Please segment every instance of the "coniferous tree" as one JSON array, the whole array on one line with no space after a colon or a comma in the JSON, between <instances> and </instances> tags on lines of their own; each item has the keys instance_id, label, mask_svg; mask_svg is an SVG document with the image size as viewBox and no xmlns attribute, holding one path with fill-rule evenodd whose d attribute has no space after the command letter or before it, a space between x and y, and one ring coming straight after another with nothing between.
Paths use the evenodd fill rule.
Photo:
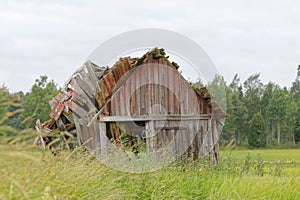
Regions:
<instances>
[{"instance_id":1,"label":"coniferous tree","mask_svg":"<svg viewBox=\"0 0 300 200\"><path fill-rule=\"evenodd\" d=\"M295 101L296 107L298 112L296 112L295 119L294 134L295 142L300 142L300 108L300 64L297 69L297 75L295 80L292 84L291 90L290 91L293 96L293 97Z\"/></svg>"},{"instance_id":2,"label":"coniferous tree","mask_svg":"<svg viewBox=\"0 0 300 200\"><path fill-rule=\"evenodd\" d=\"M265 126L262 114L260 113L262 112L258 112L256 113L255 113L250 121L249 131L248 138L248 142L250 146L255 148L264 147L266 146L266 139Z\"/></svg>"}]
</instances>

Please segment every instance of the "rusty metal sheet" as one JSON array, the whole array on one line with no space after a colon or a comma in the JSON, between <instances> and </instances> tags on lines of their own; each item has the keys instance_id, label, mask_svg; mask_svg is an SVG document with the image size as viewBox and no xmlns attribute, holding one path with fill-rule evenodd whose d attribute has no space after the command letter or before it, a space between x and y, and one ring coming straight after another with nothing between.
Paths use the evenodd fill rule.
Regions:
<instances>
[{"instance_id":1,"label":"rusty metal sheet","mask_svg":"<svg viewBox=\"0 0 300 200\"><path fill-rule=\"evenodd\" d=\"M52 110L50 114L50 117L56 121L60 118L61 115L64 110L65 107L63 103L59 102L58 101Z\"/></svg>"}]
</instances>

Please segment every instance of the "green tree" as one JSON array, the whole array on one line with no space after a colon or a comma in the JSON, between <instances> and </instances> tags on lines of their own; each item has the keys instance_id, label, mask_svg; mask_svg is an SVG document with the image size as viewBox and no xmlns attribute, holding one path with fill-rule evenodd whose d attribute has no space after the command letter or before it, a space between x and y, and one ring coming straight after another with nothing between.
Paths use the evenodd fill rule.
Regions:
<instances>
[{"instance_id":1,"label":"green tree","mask_svg":"<svg viewBox=\"0 0 300 200\"><path fill-rule=\"evenodd\" d=\"M273 129L273 123L271 119L272 118L271 116L272 114L270 113L268 107L269 109L270 99L272 98L275 85L275 83L271 82L268 83L268 84L264 86L263 94L261 103L262 111L262 115L263 115L266 127L266 138L267 144L271 143L271 142L273 139L273 133L272 135Z\"/></svg>"},{"instance_id":2,"label":"green tree","mask_svg":"<svg viewBox=\"0 0 300 200\"><path fill-rule=\"evenodd\" d=\"M222 131L221 138L222 140L227 141L234 139L234 135L236 131L236 126L235 122L236 120L236 116L234 113L234 106L232 100L233 92L230 87L226 87L226 95L227 109L226 111L228 115L226 119L225 120L225 124Z\"/></svg>"},{"instance_id":3,"label":"green tree","mask_svg":"<svg viewBox=\"0 0 300 200\"><path fill-rule=\"evenodd\" d=\"M300 111L300 64L297 69L297 75L295 80L292 84L292 86L290 90L290 92L293 96L297 109L295 110ZM295 116L295 120L294 133L295 142L300 142L300 112L296 112Z\"/></svg>"},{"instance_id":4,"label":"green tree","mask_svg":"<svg viewBox=\"0 0 300 200\"><path fill-rule=\"evenodd\" d=\"M246 140L246 135L248 128L248 123L247 118L248 120L248 114L247 109L243 101L244 96L243 95L243 90L242 86L239 86L236 91L234 91L232 98L232 102L234 107L233 114L235 117L235 123L236 127L235 136L235 140L237 144L241 144L242 142Z\"/></svg>"},{"instance_id":5,"label":"green tree","mask_svg":"<svg viewBox=\"0 0 300 200\"><path fill-rule=\"evenodd\" d=\"M266 146L266 139L265 126L262 114L260 113L262 112L258 112L254 114L250 122L249 132L248 137L248 142L251 147L253 147L257 148Z\"/></svg>"},{"instance_id":6,"label":"green tree","mask_svg":"<svg viewBox=\"0 0 300 200\"><path fill-rule=\"evenodd\" d=\"M24 111L21 116L25 128L31 128L35 126L35 123L38 118L42 121L46 121L49 117L50 109L49 102L52 98L56 96L59 91L56 84L55 84L53 80L49 81L47 76L40 76L40 78L35 80L35 82L31 89L31 91L25 95L22 105Z\"/></svg>"},{"instance_id":7,"label":"green tree","mask_svg":"<svg viewBox=\"0 0 300 200\"><path fill-rule=\"evenodd\" d=\"M298 114L298 110L297 103L292 95L287 91L285 91L287 95L285 105L286 103L286 111L284 117L283 115L284 126L283 128L285 133L285 137L286 141L291 141L294 147L296 144L296 137L295 130L297 119Z\"/></svg>"},{"instance_id":8,"label":"green tree","mask_svg":"<svg viewBox=\"0 0 300 200\"><path fill-rule=\"evenodd\" d=\"M240 83L240 80L237 74L236 74L232 81L226 89L227 105L227 112L228 116L225 121L225 125L223 130L222 133L221 138L225 140L233 140L234 138L235 144L241 144L242 142L245 138L245 130L247 130L247 116L248 118L246 107L244 106L243 99L243 89Z\"/></svg>"},{"instance_id":9,"label":"green tree","mask_svg":"<svg viewBox=\"0 0 300 200\"><path fill-rule=\"evenodd\" d=\"M209 92L213 98L213 101L217 102L221 108L222 108L225 112L227 108L226 97L226 83L224 79L225 78L219 75L216 75L212 81L207 84L207 88Z\"/></svg>"},{"instance_id":10,"label":"green tree","mask_svg":"<svg viewBox=\"0 0 300 200\"><path fill-rule=\"evenodd\" d=\"M243 100L244 105L245 105L247 116L247 124L248 126L251 124L249 124L252 120L254 116L254 114L261 112L261 105L262 87L263 85L260 80L260 74L256 73L258 74L251 75L244 83L244 87L245 93ZM250 129L246 129L245 132L249 139L249 136L254 135L252 134Z\"/></svg>"},{"instance_id":11,"label":"green tree","mask_svg":"<svg viewBox=\"0 0 300 200\"><path fill-rule=\"evenodd\" d=\"M299 99L300 97L300 64L297 69L297 75L295 80L292 84L291 90L290 90L292 95L296 98Z\"/></svg>"},{"instance_id":12,"label":"green tree","mask_svg":"<svg viewBox=\"0 0 300 200\"><path fill-rule=\"evenodd\" d=\"M250 120L253 116L256 113L261 111L261 103L262 87L263 85L260 80L260 74L253 74L255 75L251 75L244 83L245 94L244 99L245 106L246 106L249 117L248 119Z\"/></svg>"},{"instance_id":13,"label":"green tree","mask_svg":"<svg viewBox=\"0 0 300 200\"><path fill-rule=\"evenodd\" d=\"M272 124L276 126L277 132L277 143L280 144L281 142L281 128L285 114L286 114L287 102L288 95L287 92L282 89L277 85L275 85L272 92L272 96L271 96L268 104L266 108L267 112L268 114L269 112L269 117Z\"/></svg>"}]
</instances>

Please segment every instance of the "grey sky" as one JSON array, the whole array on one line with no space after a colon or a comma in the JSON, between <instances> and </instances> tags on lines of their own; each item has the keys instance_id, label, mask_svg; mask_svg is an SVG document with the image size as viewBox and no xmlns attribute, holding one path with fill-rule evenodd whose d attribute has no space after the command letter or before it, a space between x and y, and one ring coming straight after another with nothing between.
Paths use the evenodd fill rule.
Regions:
<instances>
[{"instance_id":1,"label":"grey sky","mask_svg":"<svg viewBox=\"0 0 300 200\"><path fill-rule=\"evenodd\" d=\"M36 78L40 75L46 74L62 86L74 71L81 66L89 54L100 44L114 35L127 31L140 28L161 28L173 30L188 36L204 48L215 64L218 70L229 83L237 72L243 80L253 73L260 72L263 82L272 81L289 87L296 76L296 69L300 61L300 1L290 1L235 1L231 0L225 1L186 1L178 2L165 0L161 1L116 1L112 0L106 1L93 1L67 0L63 1L57 0L47 1L31 0L27 1L21 0L0 0L0 83L5 83L11 91L29 91Z\"/></svg>"}]
</instances>

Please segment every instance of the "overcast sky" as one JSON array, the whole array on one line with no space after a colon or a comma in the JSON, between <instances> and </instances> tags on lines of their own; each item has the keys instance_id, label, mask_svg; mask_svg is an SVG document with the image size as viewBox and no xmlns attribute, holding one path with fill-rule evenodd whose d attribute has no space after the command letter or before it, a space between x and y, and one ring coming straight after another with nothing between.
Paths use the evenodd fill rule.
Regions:
<instances>
[{"instance_id":1,"label":"overcast sky","mask_svg":"<svg viewBox=\"0 0 300 200\"><path fill-rule=\"evenodd\" d=\"M237 0L217 1L203 1L195 0L178 2L165 0L161 1L142 1L138 0L130 1L120 1L108 0L104 1L56 0L47 1L33 0L0 0L0 83L5 83L12 92L21 91L29 91L31 86L39 75L47 75L61 86L86 59L89 54L100 44L113 36L123 32L141 28L160 28L169 29L183 34L195 41L205 50L214 62L219 71L229 83L237 72L243 81L250 75L257 72L261 72L261 79L265 83L271 80L283 86L290 86L296 75L296 70L300 60L300 1L287 0L283 1L258 1L254 0L244 1Z\"/></svg>"}]
</instances>

